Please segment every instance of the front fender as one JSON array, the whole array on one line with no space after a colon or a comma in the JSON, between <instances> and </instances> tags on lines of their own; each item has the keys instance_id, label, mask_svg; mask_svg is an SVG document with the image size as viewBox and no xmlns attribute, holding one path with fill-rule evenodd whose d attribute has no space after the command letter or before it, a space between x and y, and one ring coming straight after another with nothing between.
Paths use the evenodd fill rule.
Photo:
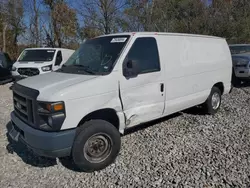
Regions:
<instances>
[{"instance_id":1,"label":"front fender","mask_svg":"<svg viewBox=\"0 0 250 188\"><path fill-rule=\"evenodd\" d=\"M65 101L66 114L66 118L63 124L61 130L70 129L77 127L80 122L84 117L92 112L106 108L110 108L115 110L116 111L119 118L120 128L120 132L123 133L124 128L125 124L124 121L124 117L121 104L119 97L119 95L117 91L113 91L113 92L104 93L102 94L89 97L82 98Z\"/></svg>"}]
</instances>

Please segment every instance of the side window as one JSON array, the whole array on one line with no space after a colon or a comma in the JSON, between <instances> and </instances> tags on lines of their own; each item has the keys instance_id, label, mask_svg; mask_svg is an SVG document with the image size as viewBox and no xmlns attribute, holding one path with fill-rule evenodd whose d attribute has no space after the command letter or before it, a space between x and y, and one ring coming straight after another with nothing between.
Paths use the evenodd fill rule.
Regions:
<instances>
[{"instance_id":1,"label":"side window","mask_svg":"<svg viewBox=\"0 0 250 188\"><path fill-rule=\"evenodd\" d=\"M62 60L63 60L61 51L58 51L56 58L56 60L55 65L59 66L61 64Z\"/></svg>"},{"instance_id":2,"label":"side window","mask_svg":"<svg viewBox=\"0 0 250 188\"><path fill-rule=\"evenodd\" d=\"M152 37L145 37L141 38L137 38L133 45L132 46L128 54L126 59L131 60L136 62L139 70L139 74L148 73L153 72L160 71L160 66L158 50L157 46L156 39Z\"/></svg>"}]
</instances>

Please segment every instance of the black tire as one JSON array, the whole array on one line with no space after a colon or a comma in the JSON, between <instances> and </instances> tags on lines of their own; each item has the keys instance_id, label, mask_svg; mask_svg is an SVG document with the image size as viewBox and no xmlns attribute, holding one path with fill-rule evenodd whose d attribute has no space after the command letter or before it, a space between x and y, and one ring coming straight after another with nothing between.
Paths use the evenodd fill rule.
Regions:
<instances>
[{"instance_id":1,"label":"black tire","mask_svg":"<svg viewBox=\"0 0 250 188\"><path fill-rule=\"evenodd\" d=\"M235 78L234 82L234 86L237 87L239 87L241 84L242 80L238 78Z\"/></svg>"},{"instance_id":2,"label":"black tire","mask_svg":"<svg viewBox=\"0 0 250 188\"><path fill-rule=\"evenodd\" d=\"M216 114L220 107L221 103L221 90L217 87L213 87L211 90L210 94L208 98L204 104L203 105L204 110L205 112L206 113L210 115L212 115ZM217 104L215 109L215 104L213 108L212 99L213 95L219 96L219 103L217 107Z\"/></svg>"},{"instance_id":3,"label":"black tire","mask_svg":"<svg viewBox=\"0 0 250 188\"><path fill-rule=\"evenodd\" d=\"M73 161L78 169L85 172L90 172L97 171L103 169L109 165L114 162L120 150L121 144L121 140L119 131L111 124L109 122L102 120L93 120L86 122L78 128L75 140L73 145L72 152L72 157ZM99 152L104 152L99 158L93 155ZM107 150L105 149L107 144ZM98 151L103 150L105 151Z\"/></svg>"}]
</instances>

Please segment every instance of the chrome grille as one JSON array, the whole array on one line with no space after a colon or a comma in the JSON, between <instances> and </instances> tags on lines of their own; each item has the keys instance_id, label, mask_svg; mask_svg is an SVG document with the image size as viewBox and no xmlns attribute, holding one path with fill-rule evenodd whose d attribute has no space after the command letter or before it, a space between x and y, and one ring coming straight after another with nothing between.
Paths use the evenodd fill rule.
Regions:
<instances>
[{"instance_id":1,"label":"chrome grille","mask_svg":"<svg viewBox=\"0 0 250 188\"><path fill-rule=\"evenodd\" d=\"M17 115L24 121L28 123L34 123L33 111L32 106L32 100L30 100L14 92L13 91L14 108Z\"/></svg>"},{"instance_id":2,"label":"chrome grille","mask_svg":"<svg viewBox=\"0 0 250 188\"><path fill-rule=\"evenodd\" d=\"M31 76L39 75L40 72L39 71L37 68L18 68L18 72L20 75Z\"/></svg>"},{"instance_id":3,"label":"chrome grille","mask_svg":"<svg viewBox=\"0 0 250 188\"><path fill-rule=\"evenodd\" d=\"M34 127L38 124L39 120L37 114L37 104L36 100L38 95L39 95L39 91L29 88L22 86L16 83L12 87L13 93L14 113L23 121L33 127Z\"/></svg>"}]
</instances>

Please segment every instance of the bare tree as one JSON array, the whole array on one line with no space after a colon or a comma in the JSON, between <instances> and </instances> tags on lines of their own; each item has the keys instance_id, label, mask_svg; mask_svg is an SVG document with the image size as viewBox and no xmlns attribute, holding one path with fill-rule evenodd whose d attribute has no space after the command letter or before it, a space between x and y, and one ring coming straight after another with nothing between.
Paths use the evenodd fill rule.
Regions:
<instances>
[{"instance_id":1,"label":"bare tree","mask_svg":"<svg viewBox=\"0 0 250 188\"><path fill-rule=\"evenodd\" d=\"M51 23L53 32L54 44L57 43L58 48L63 46L63 42L69 42L70 38L74 37L76 35L77 25L76 13L73 9L69 7L67 3L66 3L62 0L44 0L45 4L49 7L50 13Z\"/></svg>"},{"instance_id":2,"label":"bare tree","mask_svg":"<svg viewBox=\"0 0 250 188\"><path fill-rule=\"evenodd\" d=\"M25 28L23 22L23 1L21 0L2 0L0 8L1 14L0 14L1 19L2 29L3 50L6 51L8 50L13 56L17 56L18 52L18 37L23 33Z\"/></svg>"},{"instance_id":3,"label":"bare tree","mask_svg":"<svg viewBox=\"0 0 250 188\"><path fill-rule=\"evenodd\" d=\"M84 19L84 25L89 28L94 28L98 30L102 33L107 34L118 30L118 26L117 21L120 16L121 12L121 9L126 5L125 1L121 0L80 0L77 4L78 9L77 7L78 12Z\"/></svg>"},{"instance_id":4,"label":"bare tree","mask_svg":"<svg viewBox=\"0 0 250 188\"><path fill-rule=\"evenodd\" d=\"M30 39L34 45L38 47L39 46L41 45L41 36L40 25L41 11L40 13L41 1L39 0L26 0L25 2L25 6L27 7L26 11L29 19L29 27L30 35L31 35Z\"/></svg>"},{"instance_id":5,"label":"bare tree","mask_svg":"<svg viewBox=\"0 0 250 188\"><path fill-rule=\"evenodd\" d=\"M2 35L3 45L2 50L5 51L6 51L6 31L8 27L8 20L7 13L8 15L7 10L7 1L3 1L0 5L0 11L1 13L0 20L2 24Z\"/></svg>"},{"instance_id":6,"label":"bare tree","mask_svg":"<svg viewBox=\"0 0 250 188\"><path fill-rule=\"evenodd\" d=\"M3 21L3 52L6 52L6 31L8 26L6 22L5 24Z\"/></svg>"},{"instance_id":7,"label":"bare tree","mask_svg":"<svg viewBox=\"0 0 250 188\"><path fill-rule=\"evenodd\" d=\"M152 31L156 30L155 29L155 23L153 22L157 21L153 19L154 14L155 10L154 11L156 2L160 2L161 1L151 0L127 0L127 4L129 5L124 11L125 14L127 18L128 27L133 29L135 27L132 27L128 26L132 23L134 25L139 28L135 28L135 30ZM163 7L160 8L163 9Z\"/></svg>"},{"instance_id":8,"label":"bare tree","mask_svg":"<svg viewBox=\"0 0 250 188\"><path fill-rule=\"evenodd\" d=\"M53 16L54 11L56 4L63 1L64 0L44 0L44 3L49 7L50 13L51 21L53 28L54 40L55 38L54 42L54 44L56 40L58 42L58 46L60 47L62 46L62 42L60 37L59 34L60 34L56 25L56 21Z\"/></svg>"}]
</instances>

